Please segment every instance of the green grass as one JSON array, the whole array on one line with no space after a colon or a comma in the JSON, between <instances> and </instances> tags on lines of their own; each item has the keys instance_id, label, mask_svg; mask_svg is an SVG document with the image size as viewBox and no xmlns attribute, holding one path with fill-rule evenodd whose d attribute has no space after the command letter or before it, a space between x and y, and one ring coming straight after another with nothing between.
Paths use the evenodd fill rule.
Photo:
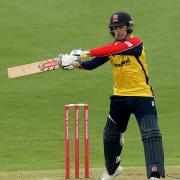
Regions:
<instances>
[{"instance_id":1,"label":"green grass","mask_svg":"<svg viewBox=\"0 0 180 180\"><path fill-rule=\"evenodd\" d=\"M0 179L7 180L36 180L43 180L47 179L54 180L63 180L64 178L64 171L62 170L31 170L33 171L27 170L29 171L14 171L6 172L1 171L0 174ZM120 175L119 179L118 177L115 179L132 180L130 179L137 180L144 180L146 177L145 172L144 174L145 168L141 167L127 167L123 170L125 171ZM167 173L166 180L172 180L172 178L177 179L179 179L180 175L180 166L167 166ZM90 179L95 180L99 180L101 174L103 170L104 172L104 168L91 168L90 173ZM83 169L80 169L80 179L83 180L87 179L88 178L84 178ZM72 178L74 173L72 168L71 170L71 178Z\"/></svg>"},{"instance_id":2,"label":"green grass","mask_svg":"<svg viewBox=\"0 0 180 180\"><path fill-rule=\"evenodd\" d=\"M110 15L114 12L120 10L128 11L134 17L135 25L135 35L137 35L144 41L149 65L151 82L154 87L159 116L159 122L163 135L166 165L180 165L180 145L179 141L180 137L179 117L180 97L179 93L180 87L180 63L179 59L180 55L180 39L179 32L180 26L178 22L180 5L179 0L150 1L140 0L136 1L130 0L113 2L106 0L100 2L97 0L33 0L29 1L19 0L0 0L1 31L0 36L0 55L1 59L0 70L0 128L1 126L0 135L1 139L0 144L0 170L43 170L64 168L64 151L63 108L64 104L82 102L87 102L89 105L89 124L90 150L91 156L90 163L91 167L103 167L102 131L104 126L109 108L109 97L112 92L112 82L111 71L109 63L91 72L84 71L80 72L77 70L68 72L60 71L56 71L22 78L11 80L7 80L7 67L33 62L55 56L62 52L66 53L72 49L81 47L86 48L93 48L108 43L111 39L107 29ZM125 166L144 166L143 148L135 119L132 116L126 135L126 143L123 152L122 161Z\"/></svg>"}]
</instances>

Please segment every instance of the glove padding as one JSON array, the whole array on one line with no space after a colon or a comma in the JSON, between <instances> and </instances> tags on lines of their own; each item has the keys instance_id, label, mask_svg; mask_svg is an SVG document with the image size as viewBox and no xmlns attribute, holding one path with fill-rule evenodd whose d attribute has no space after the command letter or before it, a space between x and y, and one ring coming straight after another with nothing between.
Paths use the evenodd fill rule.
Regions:
<instances>
[{"instance_id":1,"label":"glove padding","mask_svg":"<svg viewBox=\"0 0 180 180\"><path fill-rule=\"evenodd\" d=\"M89 52L89 51L84 50L81 48L77 49L75 49L71 51L70 55L75 56L80 60L85 59L87 56L88 58Z\"/></svg>"},{"instance_id":2,"label":"glove padding","mask_svg":"<svg viewBox=\"0 0 180 180\"><path fill-rule=\"evenodd\" d=\"M81 60L76 56L66 54L64 55L65 54L61 54L57 57L59 57L59 63L60 67L64 70L72 70L76 67L77 67L81 64Z\"/></svg>"}]
</instances>

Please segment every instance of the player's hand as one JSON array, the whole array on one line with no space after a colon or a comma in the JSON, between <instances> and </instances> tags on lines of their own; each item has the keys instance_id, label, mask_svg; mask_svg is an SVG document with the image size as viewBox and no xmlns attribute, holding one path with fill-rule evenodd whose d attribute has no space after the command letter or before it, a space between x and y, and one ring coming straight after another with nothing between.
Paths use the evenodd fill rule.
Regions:
<instances>
[{"instance_id":1,"label":"player's hand","mask_svg":"<svg viewBox=\"0 0 180 180\"><path fill-rule=\"evenodd\" d=\"M59 57L59 61L60 67L64 70L73 70L74 68L79 66L81 62L78 58L78 57L72 55L64 54L66 55L62 54L61 54L57 57Z\"/></svg>"},{"instance_id":2,"label":"player's hand","mask_svg":"<svg viewBox=\"0 0 180 180\"><path fill-rule=\"evenodd\" d=\"M71 51L70 55L75 56L80 60L86 59L89 55L89 51L85 50L81 48L77 49L75 49Z\"/></svg>"},{"instance_id":3,"label":"player's hand","mask_svg":"<svg viewBox=\"0 0 180 180\"><path fill-rule=\"evenodd\" d=\"M70 70L74 69L74 66L72 65L72 61L69 55L67 54L63 55L65 54L59 54L58 58L59 56L59 63L60 67L64 70Z\"/></svg>"}]
</instances>

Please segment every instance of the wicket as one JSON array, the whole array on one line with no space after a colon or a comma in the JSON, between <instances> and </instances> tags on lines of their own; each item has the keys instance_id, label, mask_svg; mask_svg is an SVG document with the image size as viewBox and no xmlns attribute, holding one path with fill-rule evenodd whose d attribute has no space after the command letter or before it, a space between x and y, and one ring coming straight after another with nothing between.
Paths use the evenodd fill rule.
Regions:
<instances>
[{"instance_id":1,"label":"wicket","mask_svg":"<svg viewBox=\"0 0 180 180\"><path fill-rule=\"evenodd\" d=\"M64 106L64 123L65 141L65 177L66 179L70 179L70 154L69 129L69 110L72 106L74 109L74 148L75 150L74 159L75 165L74 163L75 171L75 178L79 178L79 111L80 107L84 107L84 176L85 178L89 178L89 151L88 132L88 104L69 104Z\"/></svg>"}]
</instances>

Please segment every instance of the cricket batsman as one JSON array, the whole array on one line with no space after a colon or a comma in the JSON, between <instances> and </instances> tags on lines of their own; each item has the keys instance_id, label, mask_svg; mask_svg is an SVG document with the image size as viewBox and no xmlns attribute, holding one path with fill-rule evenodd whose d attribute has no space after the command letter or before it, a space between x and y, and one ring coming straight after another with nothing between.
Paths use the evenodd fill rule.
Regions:
<instances>
[{"instance_id":1,"label":"cricket batsman","mask_svg":"<svg viewBox=\"0 0 180 180\"><path fill-rule=\"evenodd\" d=\"M112 14L109 25L109 30L114 40L110 43L106 45L86 51L82 49L74 49L70 54L60 55L59 59L62 69L67 70L78 68L88 70L92 70L100 66L109 61L112 66L112 71L114 83L113 88L113 94L110 98L110 103L109 114L105 125L103 134L104 150L104 154L106 170L101 176L101 180L111 180L122 173L123 170L120 161L120 157L123 145L123 139L122 135L126 130L131 113L135 115L141 134L144 147L145 163L146 161L147 178L150 180L158 180L162 177L165 177L164 160L164 155L162 141L162 136L158 124L157 111L152 88L149 82L148 72L144 47L142 40L132 34L134 25L133 21L129 14L125 12L117 12ZM84 54L85 54L92 58L83 62Z\"/></svg>"}]
</instances>

